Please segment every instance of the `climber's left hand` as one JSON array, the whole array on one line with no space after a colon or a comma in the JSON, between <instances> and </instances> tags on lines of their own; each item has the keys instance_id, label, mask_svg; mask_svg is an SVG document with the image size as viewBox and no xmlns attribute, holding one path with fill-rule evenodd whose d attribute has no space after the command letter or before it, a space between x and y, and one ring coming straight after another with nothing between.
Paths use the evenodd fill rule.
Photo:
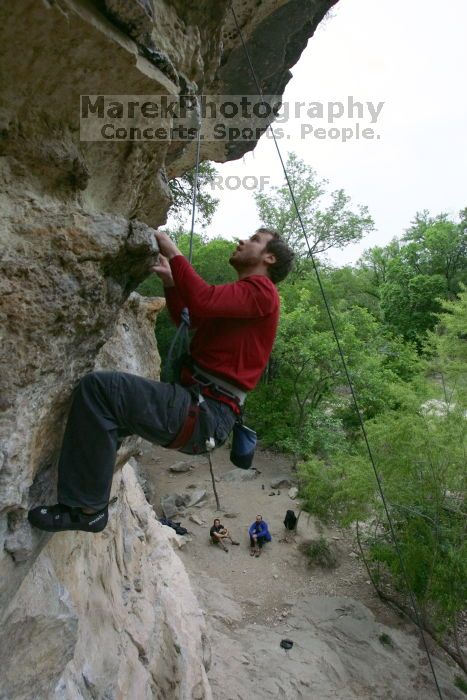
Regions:
<instances>
[{"instance_id":1,"label":"climber's left hand","mask_svg":"<svg viewBox=\"0 0 467 700\"><path fill-rule=\"evenodd\" d=\"M160 251L165 257L169 260L178 255L182 255L182 254L170 237L164 232L158 229L155 234Z\"/></svg>"}]
</instances>

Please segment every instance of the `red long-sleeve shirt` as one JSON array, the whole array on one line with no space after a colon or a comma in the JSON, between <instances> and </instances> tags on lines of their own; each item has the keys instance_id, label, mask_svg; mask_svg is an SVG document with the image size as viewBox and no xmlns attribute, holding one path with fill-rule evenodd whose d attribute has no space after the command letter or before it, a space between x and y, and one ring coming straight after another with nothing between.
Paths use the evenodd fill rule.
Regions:
<instances>
[{"instance_id":1,"label":"red long-sleeve shirt","mask_svg":"<svg viewBox=\"0 0 467 700\"><path fill-rule=\"evenodd\" d=\"M219 376L246 391L253 389L258 382L267 363L275 338L279 316L279 297L275 285L267 276L253 275L235 282L221 285L209 285L198 275L183 256L177 255L171 259L170 264L175 286L164 289L168 308L174 322L179 325L181 311L185 306L189 309L192 328L197 329L190 344L190 353L197 365L208 372Z\"/></svg>"}]
</instances>

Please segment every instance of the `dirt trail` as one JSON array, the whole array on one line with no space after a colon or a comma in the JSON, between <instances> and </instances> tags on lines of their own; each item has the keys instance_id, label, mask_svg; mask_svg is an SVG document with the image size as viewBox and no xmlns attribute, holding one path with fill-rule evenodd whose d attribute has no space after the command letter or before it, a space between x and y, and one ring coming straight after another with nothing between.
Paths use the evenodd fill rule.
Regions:
<instances>
[{"instance_id":1,"label":"dirt trail","mask_svg":"<svg viewBox=\"0 0 467 700\"><path fill-rule=\"evenodd\" d=\"M283 456L264 451L257 451L255 466L260 473L251 481L224 481L222 476L233 469L225 448L216 451L213 462L222 510L216 510L207 459L194 459L146 444L138 464L149 499L161 516L160 497L172 493L192 493L195 489L206 489L207 497L198 506L182 509L177 517L190 532L189 541L180 553L209 621L211 634L212 662L209 674L215 700L258 700L276 698L323 700L327 698L354 699L409 700L438 698L414 627L382 604L374 593L349 533L333 527L327 528L302 512L297 534L292 536L284 529L283 520L287 509L299 510L299 503L288 496L288 487L271 489L271 482L283 475L295 481L290 461ZM302 548L303 543L321 535L325 537L337 559L337 568L328 570L310 566ZM269 524L273 541L265 546L259 559L250 556L247 530L258 512ZM435 650L436 665L445 698L465 698L452 684L456 671L444 654ZM209 528L218 516L241 546L228 545L228 553L210 543ZM189 472L172 474L168 468L180 459L193 465ZM295 646L288 653L279 647L281 638L292 638ZM204 522L200 526L189 519L191 513Z\"/></svg>"}]
</instances>

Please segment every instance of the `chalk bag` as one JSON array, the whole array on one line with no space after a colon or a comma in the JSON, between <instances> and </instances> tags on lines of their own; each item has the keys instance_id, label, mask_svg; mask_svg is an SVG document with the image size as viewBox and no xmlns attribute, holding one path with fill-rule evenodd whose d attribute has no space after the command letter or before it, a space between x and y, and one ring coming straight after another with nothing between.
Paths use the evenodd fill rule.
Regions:
<instances>
[{"instance_id":1,"label":"chalk bag","mask_svg":"<svg viewBox=\"0 0 467 700\"><path fill-rule=\"evenodd\" d=\"M249 428L242 423L238 421L234 424L233 433L232 446L230 454L230 461L237 467L243 469L248 469L252 466L257 440L257 435L255 431Z\"/></svg>"}]
</instances>

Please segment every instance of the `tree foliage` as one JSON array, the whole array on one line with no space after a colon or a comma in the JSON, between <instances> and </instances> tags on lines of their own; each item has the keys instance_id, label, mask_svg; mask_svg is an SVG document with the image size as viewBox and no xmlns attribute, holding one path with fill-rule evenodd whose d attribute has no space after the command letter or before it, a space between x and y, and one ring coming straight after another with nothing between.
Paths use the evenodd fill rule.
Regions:
<instances>
[{"instance_id":1,"label":"tree foliage","mask_svg":"<svg viewBox=\"0 0 467 700\"><path fill-rule=\"evenodd\" d=\"M467 283L467 235L466 210L462 210L457 224L444 213L432 218L427 211L418 214L400 241L395 240L385 247L375 247L366 252L360 262L360 268L367 273L378 295L382 317L387 325L406 339L415 342L421 347L428 331L432 330L436 324L437 314L442 310L442 299L455 299L462 283Z\"/></svg>"},{"instance_id":2,"label":"tree foliage","mask_svg":"<svg viewBox=\"0 0 467 700\"><path fill-rule=\"evenodd\" d=\"M199 169L198 180L196 219L197 223L206 225L210 223L220 200L213 196L211 186L217 171L211 163L205 161L200 163ZM175 220L182 226L191 215L193 191L196 169L193 168L179 177L174 178L169 181L169 186L173 200L172 204L171 213Z\"/></svg>"},{"instance_id":3,"label":"tree foliage","mask_svg":"<svg viewBox=\"0 0 467 700\"><path fill-rule=\"evenodd\" d=\"M325 458L315 455L301 465L302 493L308 509L325 519L336 518L344 524L359 520L371 524L366 535L366 549L377 582L392 575L396 589L404 591L407 583L419 602L424 617L442 633L456 622L459 613L467 604L466 487L467 425L465 380L467 354L464 330L467 326L467 294L464 290L456 302L445 302L436 329L429 337L431 358L419 366L418 379L399 389L399 405L383 411L367 422L366 427L375 462L389 507L404 564L403 568L389 531L388 524L363 440L344 444Z\"/></svg>"},{"instance_id":4,"label":"tree foliage","mask_svg":"<svg viewBox=\"0 0 467 700\"><path fill-rule=\"evenodd\" d=\"M361 206L355 211L350 208L350 198L341 188L326 195L327 180L319 178L316 172L292 152L288 157L286 165L289 181L292 187L301 218L310 241L312 254L322 253L333 247L342 248L351 243L356 242L373 229L373 221L366 207ZM265 225L275 228L283 237L299 256L304 257L309 253L287 182L279 186L273 186L269 192L256 194L255 199L261 218Z\"/></svg>"},{"instance_id":5,"label":"tree foliage","mask_svg":"<svg viewBox=\"0 0 467 700\"><path fill-rule=\"evenodd\" d=\"M268 375L250 400L248 410L265 443L293 452L298 457L306 457L315 452L327 452L332 445L345 437L345 432L357 424L336 342L323 308L314 304L316 294L315 283L308 280L309 288L303 282L297 293L297 282L294 286L293 304L282 298L281 321ZM414 349L383 331L381 326L367 309L356 306L334 313L334 318L364 416L369 418L391 406L396 406L399 400L398 386L416 370L418 360ZM269 410L263 411L266 403Z\"/></svg>"}]
</instances>

